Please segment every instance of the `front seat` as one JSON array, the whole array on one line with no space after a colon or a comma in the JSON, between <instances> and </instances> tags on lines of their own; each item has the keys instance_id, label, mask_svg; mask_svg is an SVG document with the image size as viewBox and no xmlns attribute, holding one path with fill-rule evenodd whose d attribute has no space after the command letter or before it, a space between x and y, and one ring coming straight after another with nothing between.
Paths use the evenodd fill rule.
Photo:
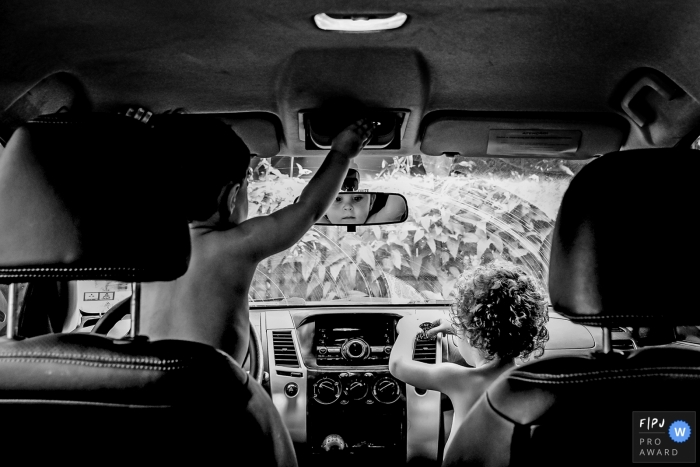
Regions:
<instances>
[{"instance_id":1,"label":"front seat","mask_svg":"<svg viewBox=\"0 0 700 467\"><path fill-rule=\"evenodd\" d=\"M0 444L4 461L15 460L34 465L63 461L82 466L121 463L186 463L281 466L296 465L291 439L268 394L231 357L203 343L169 340L150 342L146 336L138 336L138 299L141 281L172 281L186 272L190 251L187 221L178 210L177 179L171 154L160 154L146 125L125 117L103 114L77 115L62 114L38 118L15 132L0 158L0 280L6 283L66 280L119 280L133 283L131 338L117 340L93 334L50 334L25 339L18 335L17 303L11 286L6 337L0 343Z\"/></svg>"},{"instance_id":2,"label":"front seat","mask_svg":"<svg viewBox=\"0 0 700 467\"><path fill-rule=\"evenodd\" d=\"M503 375L492 385L471 410L444 457L444 465L514 466L519 465L627 465L635 461L671 462L680 451L694 449L695 438L672 441L667 430L678 418L692 426L700 404L700 347L673 343L627 352L612 351L610 327L623 326L673 330L675 326L700 324L697 295L699 253L691 237L697 224L697 177L700 172L700 152L656 148L608 154L586 166L572 181L562 201L553 235L549 279L549 292L553 309L577 323L603 327L603 351L583 357L552 357L524 365ZM644 429L656 417L656 430Z\"/></svg>"}]
</instances>

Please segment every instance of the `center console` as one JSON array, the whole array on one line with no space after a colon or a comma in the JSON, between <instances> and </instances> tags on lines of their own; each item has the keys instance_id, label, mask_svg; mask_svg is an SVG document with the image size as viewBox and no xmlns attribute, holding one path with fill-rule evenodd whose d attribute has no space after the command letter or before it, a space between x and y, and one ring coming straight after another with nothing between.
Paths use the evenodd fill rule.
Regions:
<instances>
[{"instance_id":1,"label":"center console","mask_svg":"<svg viewBox=\"0 0 700 467\"><path fill-rule=\"evenodd\" d=\"M398 317L392 315L356 313L352 314L317 315L301 324L298 329L303 360L307 370L307 445L310 450L311 463L315 465L328 462L343 464L344 459L356 465L365 459L374 463L381 461L393 466L405 462L406 450L406 385L392 377L388 370L389 355L396 338L395 328Z\"/></svg>"},{"instance_id":2,"label":"center console","mask_svg":"<svg viewBox=\"0 0 700 467\"><path fill-rule=\"evenodd\" d=\"M269 390L274 403L293 441L300 466L348 465L364 467L379 465L438 465L441 458L441 394L434 391L421 391L394 378L389 371L389 358L397 337L396 325L403 316L417 316L424 322L432 322L445 314L446 308L442 306L417 310L410 306L383 306L358 308L335 306L309 308L265 310L259 317L269 370ZM442 361L442 340L436 340L430 350L421 349L421 362L432 353L432 362Z\"/></svg>"}]
</instances>

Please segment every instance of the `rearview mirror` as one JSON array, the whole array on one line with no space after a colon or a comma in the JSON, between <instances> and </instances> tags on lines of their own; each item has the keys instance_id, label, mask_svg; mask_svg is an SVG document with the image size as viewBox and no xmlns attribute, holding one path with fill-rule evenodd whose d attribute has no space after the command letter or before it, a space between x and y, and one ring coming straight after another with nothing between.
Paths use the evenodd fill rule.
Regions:
<instances>
[{"instance_id":1,"label":"rearview mirror","mask_svg":"<svg viewBox=\"0 0 700 467\"><path fill-rule=\"evenodd\" d=\"M339 192L334 199L329 209L315 225L330 225L353 226L391 224L404 222L408 216L408 208L406 199L403 195L395 193L367 192L359 191Z\"/></svg>"}]
</instances>

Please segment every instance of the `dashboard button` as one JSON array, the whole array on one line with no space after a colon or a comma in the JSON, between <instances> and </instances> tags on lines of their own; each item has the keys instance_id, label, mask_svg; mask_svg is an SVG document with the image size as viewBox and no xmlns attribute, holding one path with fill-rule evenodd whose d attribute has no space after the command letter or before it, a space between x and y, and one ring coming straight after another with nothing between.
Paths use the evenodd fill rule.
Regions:
<instances>
[{"instance_id":1,"label":"dashboard button","mask_svg":"<svg viewBox=\"0 0 700 467\"><path fill-rule=\"evenodd\" d=\"M318 354L321 355L325 355L328 351L328 349L327 348L323 346L319 346L317 349Z\"/></svg>"},{"instance_id":2,"label":"dashboard button","mask_svg":"<svg viewBox=\"0 0 700 467\"><path fill-rule=\"evenodd\" d=\"M288 383L284 388L285 395L290 398L296 397L297 396L299 392L299 388L297 384L295 383Z\"/></svg>"}]
</instances>

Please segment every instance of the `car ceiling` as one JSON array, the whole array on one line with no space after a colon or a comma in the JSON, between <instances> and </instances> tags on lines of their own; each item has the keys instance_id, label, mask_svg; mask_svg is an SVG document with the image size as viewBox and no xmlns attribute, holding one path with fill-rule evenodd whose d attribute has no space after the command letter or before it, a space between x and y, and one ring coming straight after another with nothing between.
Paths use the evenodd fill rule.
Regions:
<instances>
[{"instance_id":1,"label":"car ceiling","mask_svg":"<svg viewBox=\"0 0 700 467\"><path fill-rule=\"evenodd\" d=\"M196 113L263 111L279 115L284 132L283 146L298 146L298 113L339 96L356 98L371 107L400 108L412 111L406 133L417 140L420 118L432 111L443 109L500 112L622 112L615 97L618 86L633 71L647 66L665 74L696 100L700 97L700 2L618 0L574 3L557 0L444 1L285 1L253 2L240 0L94 1L83 2L4 0L0 5L0 109L5 109L42 79L57 72L68 72L80 82L94 111L112 110L125 104L140 104L157 112L180 107ZM400 30L364 34L327 32L315 28L312 17L322 12L337 14L379 14L403 12L410 18Z\"/></svg>"}]
</instances>

